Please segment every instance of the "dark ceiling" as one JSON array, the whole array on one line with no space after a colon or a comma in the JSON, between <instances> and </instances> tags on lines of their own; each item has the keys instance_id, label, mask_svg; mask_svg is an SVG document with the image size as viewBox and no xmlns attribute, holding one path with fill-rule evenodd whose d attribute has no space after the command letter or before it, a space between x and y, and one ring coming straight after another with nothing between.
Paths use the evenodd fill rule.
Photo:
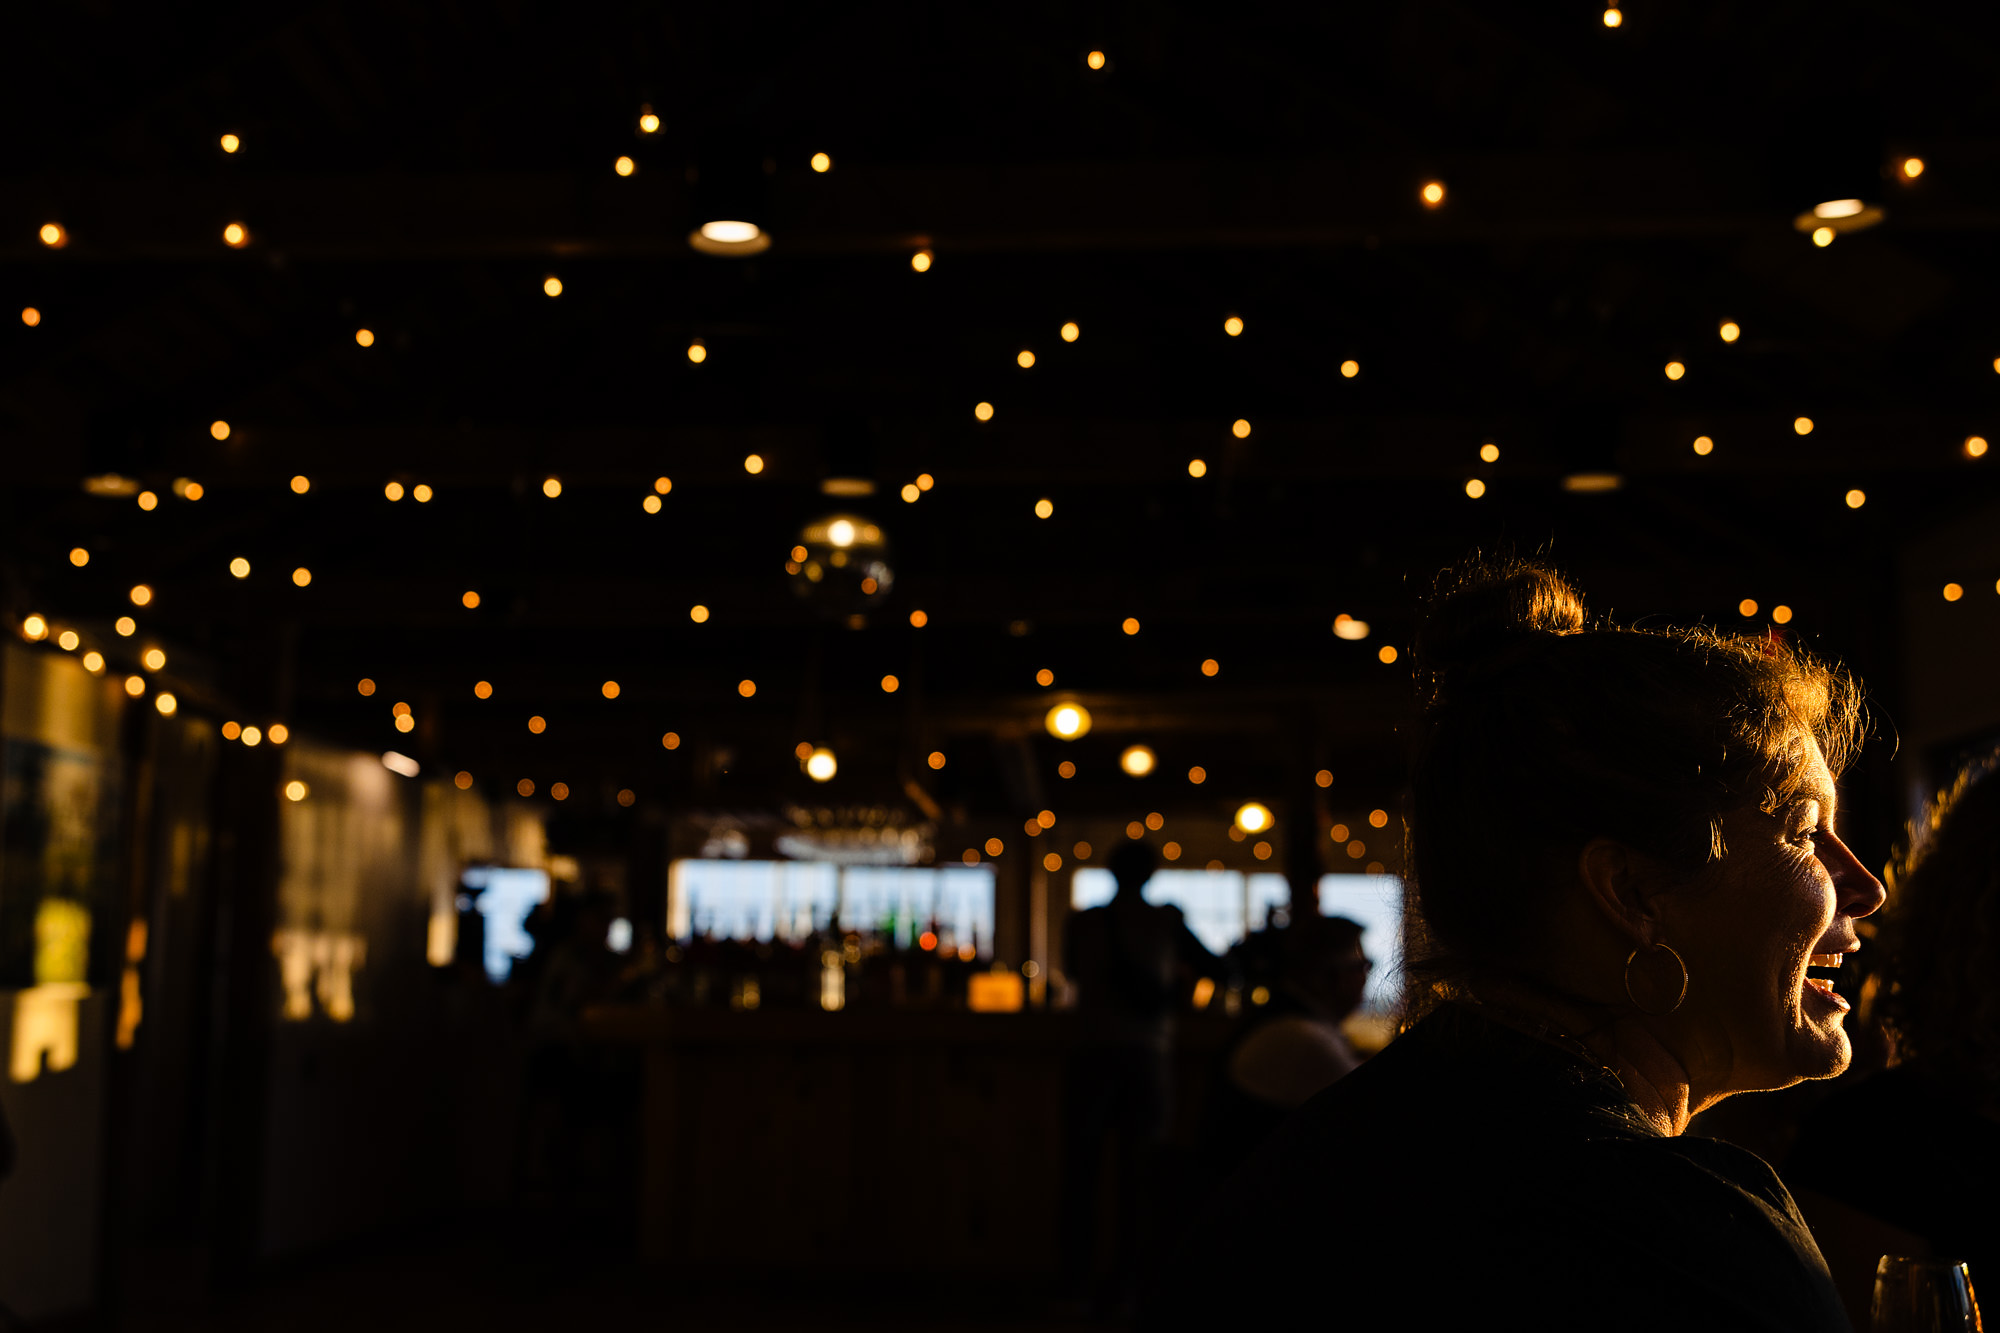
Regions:
<instances>
[{"instance_id":1,"label":"dark ceiling","mask_svg":"<svg viewBox=\"0 0 2000 1333\"><path fill-rule=\"evenodd\" d=\"M629 787L651 806L763 808L807 793L792 746L831 743L843 771L817 799L930 802L996 817L1054 801L1101 814L1285 796L1327 767L1339 808L1394 804L1409 662L1384 663L1433 571L1477 545L1550 550L1604 610L1763 629L1780 603L1794 632L1864 669L1894 706L1893 562L1901 534L1993 502L2000 459L1968 460L1964 437L2000 430L1990 237L2000 221L2000 137L1992 134L2000 14L1884 6L1636 4L1613 30L1597 5L839 7L353 3L231 11L66 6L17 41L0 102L0 406L7 611L75 627L122 672L156 642L190 706L464 769L495 789L565 779L586 805ZM804 524L840 511L880 523L896 581L859 622L830 598L801 599L784 563ZM704 185L746 162L763 168L771 249L751 259L691 251ZM1881 203L1886 221L1818 248L1791 223L1802 207L1850 194ZM1040 733L1041 711L1073 690L1098 721L1074 746ZM1162 772L1136 788L1114 759L1134 739L1159 748ZM156 510L81 485L113 473L160 494ZM827 475L868 475L874 496L825 497ZM1617 475L1615 492L1566 491L1576 473ZM390 481L436 488L429 504L386 499ZM1331 634L1339 612L1371 623L1361 642ZM897 492L922 472L937 484L910 505ZM392 729L395 701L414 706L416 733Z\"/></svg>"}]
</instances>

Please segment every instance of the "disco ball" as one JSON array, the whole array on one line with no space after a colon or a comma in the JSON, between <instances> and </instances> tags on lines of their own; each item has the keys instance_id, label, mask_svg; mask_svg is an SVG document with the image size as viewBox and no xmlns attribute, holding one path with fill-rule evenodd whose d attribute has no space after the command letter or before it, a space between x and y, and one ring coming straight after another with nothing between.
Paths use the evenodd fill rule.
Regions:
<instances>
[{"instance_id":1,"label":"disco ball","mask_svg":"<svg viewBox=\"0 0 2000 1333\"><path fill-rule=\"evenodd\" d=\"M834 514L805 524L786 562L795 595L812 604L819 613L834 618L859 616L886 600L895 581L888 546L881 528L871 521L854 514Z\"/></svg>"}]
</instances>

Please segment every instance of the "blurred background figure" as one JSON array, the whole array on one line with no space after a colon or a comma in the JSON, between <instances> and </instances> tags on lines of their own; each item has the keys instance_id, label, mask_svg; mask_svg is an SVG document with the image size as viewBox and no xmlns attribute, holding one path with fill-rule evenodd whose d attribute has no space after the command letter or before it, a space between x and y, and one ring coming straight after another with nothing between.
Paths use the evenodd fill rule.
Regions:
<instances>
[{"instance_id":1,"label":"blurred background figure","mask_svg":"<svg viewBox=\"0 0 2000 1333\"><path fill-rule=\"evenodd\" d=\"M1805 1116L1785 1172L1858 1328L1866 1326L1876 1261L1884 1254L1948 1257L1968 1261L1974 1286L2000 1288L2000 1221L1991 1208L1991 1185L2000 1178L2000 949L2000 783L1992 757L1965 770L1929 809L1889 874L1891 906L1878 935L1881 973L1864 986L1857 1016L1880 1015L1891 1042L1890 1068L1843 1085Z\"/></svg>"},{"instance_id":2,"label":"blurred background figure","mask_svg":"<svg viewBox=\"0 0 2000 1333\"><path fill-rule=\"evenodd\" d=\"M1251 1153L1291 1112L1360 1064L1340 1026L1360 1005L1373 962L1361 951L1362 925L1347 918L1308 918L1285 927L1279 948L1280 974L1265 1003L1254 1005L1224 1051L1203 1113L1201 1135L1204 1163L1216 1176L1225 1175Z\"/></svg>"},{"instance_id":3,"label":"blurred background figure","mask_svg":"<svg viewBox=\"0 0 2000 1333\"><path fill-rule=\"evenodd\" d=\"M1149 904L1141 894L1158 865L1151 847L1132 840L1113 853L1109 865L1117 886L1112 902L1071 916L1064 936L1064 970L1076 988L1081 1032L1065 1078L1062 1247L1064 1283L1073 1295L1087 1294L1107 1219L1111 1229L1111 1278L1093 1293L1100 1306L1118 1306L1130 1297L1157 1151L1164 1142L1172 1115L1172 1059L1176 1015L1197 971L1214 968L1216 960L1189 929L1179 907ZM1109 1218L1100 1203L1107 1197L1103 1174L1108 1158L1112 1171Z\"/></svg>"}]
</instances>

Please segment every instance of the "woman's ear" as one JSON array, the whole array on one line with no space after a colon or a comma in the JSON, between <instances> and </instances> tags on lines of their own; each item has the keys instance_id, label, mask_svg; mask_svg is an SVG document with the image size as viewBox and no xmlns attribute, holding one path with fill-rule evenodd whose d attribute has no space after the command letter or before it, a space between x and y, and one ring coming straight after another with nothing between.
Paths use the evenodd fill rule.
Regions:
<instances>
[{"instance_id":1,"label":"woman's ear","mask_svg":"<svg viewBox=\"0 0 2000 1333\"><path fill-rule=\"evenodd\" d=\"M1631 940L1635 948L1654 944L1659 932L1657 918L1650 903L1651 893L1656 887L1653 861L1618 839L1594 838L1579 851L1577 872L1590 902L1613 929Z\"/></svg>"}]
</instances>

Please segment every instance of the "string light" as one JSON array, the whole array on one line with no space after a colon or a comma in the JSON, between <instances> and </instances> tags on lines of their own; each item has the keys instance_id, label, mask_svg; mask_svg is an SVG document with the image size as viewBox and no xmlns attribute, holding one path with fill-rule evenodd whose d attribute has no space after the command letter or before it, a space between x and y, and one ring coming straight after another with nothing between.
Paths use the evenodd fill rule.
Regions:
<instances>
[{"instance_id":1,"label":"string light","mask_svg":"<svg viewBox=\"0 0 2000 1333\"><path fill-rule=\"evenodd\" d=\"M167 661L167 657L163 650L153 647L144 651L141 657L142 665L148 670L157 672L165 668Z\"/></svg>"},{"instance_id":2,"label":"string light","mask_svg":"<svg viewBox=\"0 0 2000 1333\"><path fill-rule=\"evenodd\" d=\"M139 584L131 588L128 594L129 598L134 605L142 607L149 605L153 598L153 591L149 585Z\"/></svg>"},{"instance_id":3,"label":"string light","mask_svg":"<svg viewBox=\"0 0 2000 1333\"><path fill-rule=\"evenodd\" d=\"M1707 456L1712 453L1714 446L1712 438L1704 435L1696 438L1692 443L1693 452L1699 456Z\"/></svg>"},{"instance_id":4,"label":"string light","mask_svg":"<svg viewBox=\"0 0 2000 1333\"><path fill-rule=\"evenodd\" d=\"M1961 599L1964 593L1963 587L1954 581L1944 585L1942 592L1943 599L1948 602L1955 602Z\"/></svg>"},{"instance_id":5,"label":"string light","mask_svg":"<svg viewBox=\"0 0 2000 1333\"><path fill-rule=\"evenodd\" d=\"M1686 372L1686 368L1684 364L1678 361L1669 361L1664 368L1664 373L1670 381L1677 381L1683 378Z\"/></svg>"},{"instance_id":6,"label":"string light","mask_svg":"<svg viewBox=\"0 0 2000 1333\"><path fill-rule=\"evenodd\" d=\"M746 456L742 463L746 473L753 475L759 474L764 470L765 461L760 455L753 453Z\"/></svg>"},{"instance_id":7,"label":"string light","mask_svg":"<svg viewBox=\"0 0 2000 1333\"><path fill-rule=\"evenodd\" d=\"M1811 434L1815 427L1814 421L1810 417L1800 416L1794 419L1793 425L1794 433L1802 437Z\"/></svg>"},{"instance_id":8,"label":"string light","mask_svg":"<svg viewBox=\"0 0 2000 1333\"><path fill-rule=\"evenodd\" d=\"M136 633L136 622L131 616L120 616L114 623L114 630L122 637L130 637Z\"/></svg>"},{"instance_id":9,"label":"string light","mask_svg":"<svg viewBox=\"0 0 2000 1333\"><path fill-rule=\"evenodd\" d=\"M985 422L992 420L996 411L991 403L982 401L976 404L973 410L973 414L978 421Z\"/></svg>"},{"instance_id":10,"label":"string light","mask_svg":"<svg viewBox=\"0 0 2000 1333\"><path fill-rule=\"evenodd\" d=\"M366 328L359 328L354 335L355 342L361 347L366 348L371 347L376 340L373 332Z\"/></svg>"},{"instance_id":11,"label":"string light","mask_svg":"<svg viewBox=\"0 0 2000 1333\"><path fill-rule=\"evenodd\" d=\"M1231 425L1231 434L1238 439L1245 439L1251 434L1251 425L1247 419L1238 419Z\"/></svg>"},{"instance_id":12,"label":"string light","mask_svg":"<svg viewBox=\"0 0 2000 1333\"><path fill-rule=\"evenodd\" d=\"M628 177L634 174L636 167L634 160L628 156L621 155L614 162L614 172L621 177Z\"/></svg>"},{"instance_id":13,"label":"string light","mask_svg":"<svg viewBox=\"0 0 2000 1333\"><path fill-rule=\"evenodd\" d=\"M222 235L226 245L239 249L247 246L250 240L250 235L246 227L241 222L231 222L225 226Z\"/></svg>"},{"instance_id":14,"label":"string light","mask_svg":"<svg viewBox=\"0 0 2000 1333\"><path fill-rule=\"evenodd\" d=\"M124 688L128 696L136 698L143 695L146 690L146 684L142 677L133 675L127 677L124 683Z\"/></svg>"},{"instance_id":15,"label":"string light","mask_svg":"<svg viewBox=\"0 0 2000 1333\"><path fill-rule=\"evenodd\" d=\"M251 564L246 558L239 556L231 559L229 566L230 574L240 580L248 577L251 571Z\"/></svg>"},{"instance_id":16,"label":"string light","mask_svg":"<svg viewBox=\"0 0 2000 1333\"><path fill-rule=\"evenodd\" d=\"M915 480L915 483L921 491L929 491L935 487L935 479L930 473L920 473Z\"/></svg>"},{"instance_id":17,"label":"string light","mask_svg":"<svg viewBox=\"0 0 2000 1333\"><path fill-rule=\"evenodd\" d=\"M542 288L545 294L551 298L559 297L563 290L563 284L557 276L548 274L545 278Z\"/></svg>"},{"instance_id":18,"label":"string light","mask_svg":"<svg viewBox=\"0 0 2000 1333\"><path fill-rule=\"evenodd\" d=\"M309 586L312 580L312 574L308 567L302 567L295 568L292 574L292 580L295 586L302 588Z\"/></svg>"},{"instance_id":19,"label":"string light","mask_svg":"<svg viewBox=\"0 0 2000 1333\"><path fill-rule=\"evenodd\" d=\"M102 673L105 668L105 659L100 652L93 650L84 654L80 662L85 669L94 675Z\"/></svg>"},{"instance_id":20,"label":"string light","mask_svg":"<svg viewBox=\"0 0 2000 1333\"><path fill-rule=\"evenodd\" d=\"M1075 321L1066 322L1061 328L1060 335L1065 342L1073 343L1080 338L1080 327Z\"/></svg>"},{"instance_id":21,"label":"string light","mask_svg":"<svg viewBox=\"0 0 2000 1333\"><path fill-rule=\"evenodd\" d=\"M238 135L231 133L225 133L220 137L219 144L223 152L227 154L233 154L237 152L242 144Z\"/></svg>"},{"instance_id":22,"label":"string light","mask_svg":"<svg viewBox=\"0 0 2000 1333\"><path fill-rule=\"evenodd\" d=\"M80 646L81 640L79 635L73 630L63 630L56 637L57 644L63 651L73 652Z\"/></svg>"},{"instance_id":23,"label":"string light","mask_svg":"<svg viewBox=\"0 0 2000 1333\"><path fill-rule=\"evenodd\" d=\"M1207 464L1201 458L1191 459L1186 469L1190 476L1197 479L1204 477L1208 470Z\"/></svg>"},{"instance_id":24,"label":"string light","mask_svg":"<svg viewBox=\"0 0 2000 1333\"><path fill-rule=\"evenodd\" d=\"M1233 337L1240 336L1245 328L1245 321L1238 316L1232 314L1226 318L1223 325L1226 335Z\"/></svg>"},{"instance_id":25,"label":"string light","mask_svg":"<svg viewBox=\"0 0 2000 1333\"><path fill-rule=\"evenodd\" d=\"M1473 478L1466 481L1464 488L1465 494L1469 497L1475 499L1483 497L1487 490L1486 483L1478 478Z\"/></svg>"},{"instance_id":26,"label":"string light","mask_svg":"<svg viewBox=\"0 0 2000 1333\"><path fill-rule=\"evenodd\" d=\"M1789 623L1793 617L1792 609L1788 605L1779 604L1772 609L1771 618L1774 623L1781 624Z\"/></svg>"},{"instance_id":27,"label":"string light","mask_svg":"<svg viewBox=\"0 0 2000 1333\"><path fill-rule=\"evenodd\" d=\"M1420 196L1425 206L1434 209L1440 206L1444 200L1446 191L1442 182L1433 180L1424 184L1420 192Z\"/></svg>"},{"instance_id":28,"label":"string light","mask_svg":"<svg viewBox=\"0 0 2000 1333\"><path fill-rule=\"evenodd\" d=\"M907 483L900 488L900 496L907 503L916 503L920 497L922 491L913 483Z\"/></svg>"},{"instance_id":29,"label":"string light","mask_svg":"<svg viewBox=\"0 0 2000 1333\"><path fill-rule=\"evenodd\" d=\"M1353 359L1343 360L1339 368L1341 375L1346 378L1356 378L1360 372L1359 362Z\"/></svg>"},{"instance_id":30,"label":"string light","mask_svg":"<svg viewBox=\"0 0 2000 1333\"><path fill-rule=\"evenodd\" d=\"M289 730L283 723L275 723L269 728L268 739L275 745L284 745L289 738Z\"/></svg>"},{"instance_id":31,"label":"string light","mask_svg":"<svg viewBox=\"0 0 2000 1333\"><path fill-rule=\"evenodd\" d=\"M1496 444L1489 442L1482 445L1479 451L1479 456L1482 461L1488 463L1496 462L1500 456L1500 450Z\"/></svg>"},{"instance_id":32,"label":"string light","mask_svg":"<svg viewBox=\"0 0 2000 1333\"><path fill-rule=\"evenodd\" d=\"M310 491L311 484L309 478L304 475L294 475L290 480L289 487L294 494L303 495Z\"/></svg>"},{"instance_id":33,"label":"string light","mask_svg":"<svg viewBox=\"0 0 2000 1333\"><path fill-rule=\"evenodd\" d=\"M822 152L815 152L810 159L811 169L816 173L825 173L831 170L833 162L829 154Z\"/></svg>"},{"instance_id":34,"label":"string light","mask_svg":"<svg viewBox=\"0 0 2000 1333\"><path fill-rule=\"evenodd\" d=\"M198 482L182 478L174 481L174 489L180 497L190 502L199 501L205 493L204 487Z\"/></svg>"},{"instance_id":35,"label":"string light","mask_svg":"<svg viewBox=\"0 0 2000 1333\"><path fill-rule=\"evenodd\" d=\"M240 737L242 728L239 724L232 720L221 725L220 732L224 739L234 741Z\"/></svg>"},{"instance_id":36,"label":"string light","mask_svg":"<svg viewBox=\"0 0 2000 1333\"><path fill-rule=\"evenodd\" d=\"M546 478L542 484L542 491L545 497L552 499L557 498L562 494L563 488L561 481L557 477L551 476Z\"/></svg>"},{"instance_id":37,"label":"string light","mask_svg":"<svg viewBox=\"0 0 2000 1333\"><path fill-rule=\"evenodd\" d=\"M1736 322L1724 320L1720 325L1718 331L1721 340L1727 343L1734 343L1741 337L1741 328Z\"/></svg>"},{"instance_id":38,"label":"string light","mask_svg":"<svg viewBox=\"0 0 2000 1333\"><path fill-rule=\"evenodd\" d=\"M1031 350L1023 349L1015 358L1018 366L1023 369L1030 369L1036 364L1036 356Z\"/></svg>"},{"instance_id":39,"label":"string light","mask_svg":"<svg viewBox=\"0 0 2000 1333\"><path fill-rule=\"evenodd\" d=\"M153 511L158 505L158 497L155 492L148 490L142 490L136 498L138 506L144 511L149 512Z\"/></svg>"},{"instance_id":40,"label":"string light","mask_svg":"<svg viewBox=\"0 0 2000 1333\"><path fill-rule=\"evenodd\" d=\"M1045 497L1037 501L1034 507L1034 512L1039 519L1048 519L1053 515L1053 502Z\"/></svg>"},{"instance_id":41,"label":"string light","mask_svg":"<svg viewBox=\"0 0 2000 1333\"><path fill-rule=\"evenodd\" d=\"M35 327L40 324L42 317L41 312L36 308L31 306L23 308L21 312L21 322L28 327Z\"/></svg>"},{"instance_id":42,"label":"string light","mask_svg":"<svg viewBox=\"0 0 2000 1333\"><path fill-rule=\"evenodd\" d=\"M385 485L384 492L386 498L392 502L398 502L404 498L406 492L402 483L392 480Z\"/></svg>"},{"instance_id":43,"label":"string light","mask_svg":"<svg viewBox=\"0 0 2000 1333\"><path fill-rule=\"evenodd\" d=\"M1988 441L1982 437L1974 435L1967 437L1963 445L1963 451L1968 458L1978 459L1985 456L1989 449Z\"/></svg>"},{"instance_id":44,"label":"string light","mask_svg":"<svg viewBox=\"0 0 2000 1333\"><path fill-rule=\"evenodd\" d=\"M708 355L705 343L699 339L695 339L689 345L686 352L687 358L690 363L698 365L704 363Z\"/></svg>"},{"instance_id":45,"label":"string light","mask_svg":"<svg viewBox=\"0 0 2000 1333\"><path fill-rule=\"evenodd\" d=\"M294 780L287 783L285 793L288 799L294 802L300 802L306 799L309 793L308 785L301 781Z\"/></svg>"},{"instance_id":46,"label":"string light","mask_svg":"<svg viewBox=\"0 0 2000 1333\"><path fill-rule=\"evenodd\" d=\"M666 476L661 476L656 478L653 484L655 493L663 496L670 493L672 489L672 480Z\"/></svg>"},{"instance_id":47,"label":"string light","mask_svg":"<svg viewBox=\"0 0 2000 1333\"><path fill-rule=\"evenodd\" d=\"M419 504L428 503L433 497L435 491L427 484L419 483L411 490L412 498Z\"/></svg>"},{"instance_id":48,"label":"string light","mask_svg":"<svg viewBox=\"0 0 2000 1333\"><path fill-rule=\"evenodd\" d=\"M231 426L226 420L217 420L211 423L209 431L213 439L220 441L226 441L231 435Z\"/></svg>"},{"instance_id":49,"label":"string light","mask_svg":"<svg viewBox=\"0 0 2000 1333\"><path fill-rule=\"evenodd\" d=\"M58 223L48 222L41 226L38 234L41 241L45 246L53 249L62 248L67 245L69 238L67 230Z\"/></svg>"},{"instance_id":50,"label":"string light","mask_svg":"<svg viewBox=\"0 0 2000 1333\"><path fill-rule=\"evenodd\" d=\"M1851 509L1859 509L1867 502L1867 496L1863 490L1856 488L1846 492L1844 499L1846 506Z\"/></svg>"},{"instance_id":51,"label":"string light","mask_svg":"<svg viewBox=\"0 0 2000 1333\"><path fill-rule=\"evenodd\" d=\"M928 249L920 249L911 256L910 266L913 271L920 274L928 272L932 267L934 260L933 252Z\"/></svg>"}]
</instances>

